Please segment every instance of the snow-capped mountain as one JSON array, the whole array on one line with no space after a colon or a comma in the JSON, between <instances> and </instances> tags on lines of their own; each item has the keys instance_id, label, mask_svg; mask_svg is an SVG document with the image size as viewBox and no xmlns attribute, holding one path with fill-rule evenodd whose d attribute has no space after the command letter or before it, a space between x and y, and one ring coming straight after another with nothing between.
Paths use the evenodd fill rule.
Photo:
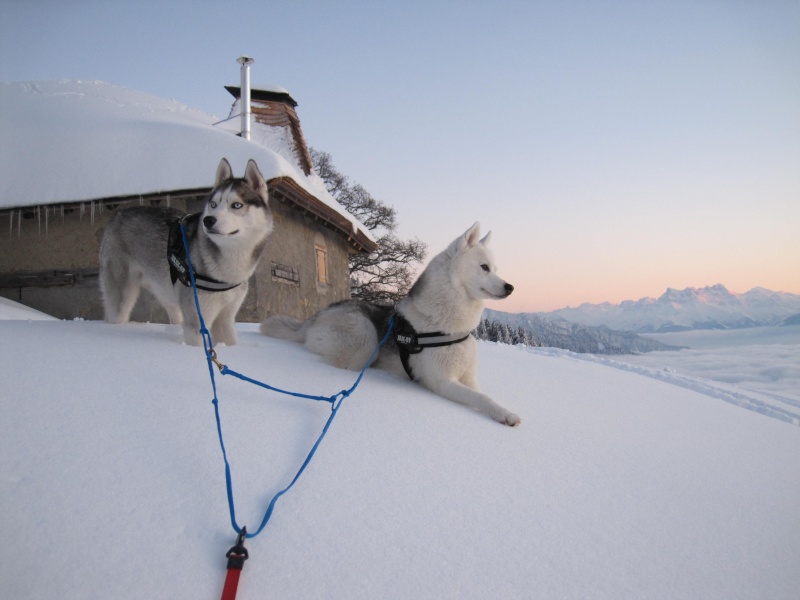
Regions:
<instances>
[{"instance_id":1,"label":"snow-capped mountain","mask_svg":"<svg viewBox=\"0 0 800 600\"><path fill-rule=\"evenodd\" d=\"M619 304L604 303L598 304L584 304L576 308L565 308L540 315L549 318L558 318L588 326L606 326L612 329L650 333L697 329L725 329L779 325L800 313L800 295L773 291L759 287L742 294L731 292L722 284L701 288L669 289L657 299L647 297L636 301L625 301Z\"/></svg>"}]
</instances>

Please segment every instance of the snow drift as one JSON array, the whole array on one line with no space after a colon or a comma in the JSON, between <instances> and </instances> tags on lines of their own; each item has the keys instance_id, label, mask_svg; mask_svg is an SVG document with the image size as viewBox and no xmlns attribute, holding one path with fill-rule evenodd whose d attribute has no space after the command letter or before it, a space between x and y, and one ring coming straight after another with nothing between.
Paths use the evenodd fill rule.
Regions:
<instances>
[{"instance_id":1,"label":"snow drift","mask_svg":"<svg viewBox=\"0 0 800 600\"><path fill-rule=\"evenodd\" d=\"M480 343L480 376L483 387L522 417L522 427L511 430L397 377L372 370L345 404L303 478L280 502L265 532L247 543L251 556L243 573L238 598L720 598L794 599L800 586L800 519L796 508L800 490L800 431L797 426L752 412L690 389L560 353ZM225 552L236 538L228 522L223 465L217 439L207 370L202 350L178 344L179 330L162 325L0 320L0 332L9 358L1 364L0 493L3 509L0 558L0 596L7 598L219 598L225 574ZM232 378L220 378L221 415L233 475L238 521L252 528L262 517L267 499L293 476L328 415L329 405L269 394ZM238 370L288 388L327 396L351 385L355 374L329 367L301 347L258 335L254 326L240 325L240 346L220 348L220 359Z\"/></svg>"}]
</instances>

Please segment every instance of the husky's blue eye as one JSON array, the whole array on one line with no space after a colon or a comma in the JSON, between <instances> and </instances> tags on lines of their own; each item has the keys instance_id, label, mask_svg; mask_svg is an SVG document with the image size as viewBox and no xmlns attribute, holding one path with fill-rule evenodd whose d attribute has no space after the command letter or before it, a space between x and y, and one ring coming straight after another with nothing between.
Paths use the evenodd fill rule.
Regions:
<instances>
[{"instance_id":1,"label":"husky's blue eye","mask_svg":"<svg viewBox=\"0 0 800 600\"><path fill-rule=\"evenodd\" d=\"M490 267L486 264L480 264L481 268L486 272L488 272L490 271Z\"/></svg>"},{"instance_id":2,"label":"husky's blue eye","mask_svg":"<svg viewBox=\"0 0 800 600\"><path fill-rule=\"evenodd\" d=\"M215 203L217 202L211 201L209 203L211 207L212 208L216 208L217 204Z\"/></svg>"},{"instance_id":3,"label":"husky's blue eye","mask_svg":"<svg viewBox=\"0 0 800 600\"><path fill-rule=\"evenodd\" d=\"M240 202L236 202L232 204L232 208L235 209L241 209L244 205Z\"/></svg>"}]
</instances>

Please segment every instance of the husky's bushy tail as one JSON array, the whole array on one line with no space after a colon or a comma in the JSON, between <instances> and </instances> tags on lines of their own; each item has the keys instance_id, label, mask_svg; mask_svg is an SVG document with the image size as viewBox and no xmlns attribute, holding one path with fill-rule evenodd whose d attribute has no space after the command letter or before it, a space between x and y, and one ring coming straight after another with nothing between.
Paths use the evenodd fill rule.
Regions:
<instances>
[{"instance_id":1,"label":"husky's bushy tail","mask_svg":"<svg viewBox=\"0 0 800 600\"><path fill-rule=\"evenodd\" d=\"M275 316L267 319L260 324L260 332L267 336L294 342L299 343L304 343L306 338L306 332L308 328L309 321L300 321L291 317L281 316Z\"/></svg>"}]
</instances>

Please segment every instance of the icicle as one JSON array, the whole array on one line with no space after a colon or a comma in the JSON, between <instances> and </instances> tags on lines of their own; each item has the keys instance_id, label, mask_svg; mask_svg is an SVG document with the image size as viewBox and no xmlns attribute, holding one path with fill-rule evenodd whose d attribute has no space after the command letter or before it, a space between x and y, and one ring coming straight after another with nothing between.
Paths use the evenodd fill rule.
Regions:
<instances>
[{"instance_id":1,"label":"icicle","mask_svg":"<svg viewBox=\"0 0 800 600\"><path fill-rule=\"evenodd\" d=\"M47 238L49 235L49 213L48 206L45 206L45 234Z\"/></svg>"},{"instance_id":2,"label":"icicle","mask_svg":"<svg viewBox=\"0 0 800 600\"><path fill-rule=\"evenodd\" d=\"M171 205L171 199L169 194L167 194L166 199L166 204L169 209Z\"/></svg>"},{"instance_id":3,"label":"icicle","mask_svg":"<svg viewBox=\"0 0 800 600\"><path fill-rule=\"evenodd\" d=\"M95 205L94 201L90 201L90 220L91 224L94 224L95 212Z\"/></svg>"},{"instance_id":4,"label":"icicle","mask_svg":"<svg viewBox=\"0 0 800 600\"><path fill-rule=\"evenodd\" d=\"M38 232L40 236L41 234L41 206L37 206L36 208L38 225Z\"/></svg>"},{"instance_id":5,"label":"icicle","mask_svg":"<svg viewBox=\"0 0 800 600\"><path fill-rule=\"evenodd\" d=\"M9 214L10 216L10 223L9 236L10 238L13 234L13 223L14 211L15 210L11 209Z\"/></svg>"},{"instance_id":6,"label":"icicle","mask_svg":"<svg viewBox=\"0 0 800 600\"><path fill-rule=\"evenodd\" d=\"M21 208L18 212L18 239L20 238L21 232L21 222L22 214L22 210Z\"/></svg>"}]
</instances>

